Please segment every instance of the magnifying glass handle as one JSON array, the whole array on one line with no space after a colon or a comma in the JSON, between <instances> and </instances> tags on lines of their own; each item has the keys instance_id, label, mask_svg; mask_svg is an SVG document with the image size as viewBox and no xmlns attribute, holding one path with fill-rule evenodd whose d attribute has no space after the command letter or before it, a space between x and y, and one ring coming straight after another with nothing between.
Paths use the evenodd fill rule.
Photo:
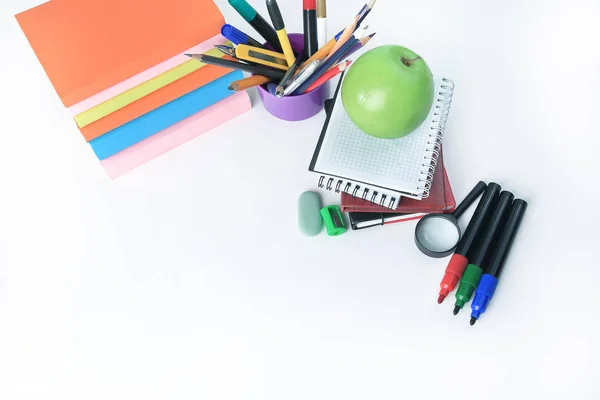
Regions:
<instances>
[{"instance_id":1,"label":"magnifying glass handle","mask_svg":"<svg viewBox=\"0 0 600 400\"><path fill-rule=\"evenodd\" d=\"M456 208L452 214L458 220L460 217L473 203L485 190L487 188L487 184L483 181L479 181L475 187L471 191L464 199Z\"/></svg>"}]
</instances>

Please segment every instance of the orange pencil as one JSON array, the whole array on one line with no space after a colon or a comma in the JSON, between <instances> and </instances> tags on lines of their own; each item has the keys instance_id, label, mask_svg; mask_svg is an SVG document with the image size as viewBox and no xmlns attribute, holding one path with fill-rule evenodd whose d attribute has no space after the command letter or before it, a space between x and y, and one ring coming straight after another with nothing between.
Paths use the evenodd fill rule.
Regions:
<instances>
[{"instance_id":1,"label":"orange pencil","mask_svg":"<svg viewBox=\"0 0 600 400\"><path fill-rule=\"evenodd\" d=\"M273 80L264 76L259 75L255 75L250 77L236 81L232 82L229 87L229 89L237 92L265 84Z\"/></svg>"},{"instance_id":2,"label":"orange pencil","mask_svg":"<svg viewBox=\"0 0 600 400\"><path fill-rule=\"evenodd\" d=\"M330 69L319 78L311 85L308 87L304 93L310 92L323 84L341 73L346 70L348 66L353 62L348 60L338 64Z\"/></svg>"},{"instance_id":3,"label":"orange pencil","mask_svg":"<svg viewBox=\"0 0 600 400\"><path fill-rule=\"evenodd\" d=\"M356 29L357 24L360 17L357 15L353 20L353 21L344 31L328 54L328 58L333 54L352 36Z\"/></svg>"}]
</instances>

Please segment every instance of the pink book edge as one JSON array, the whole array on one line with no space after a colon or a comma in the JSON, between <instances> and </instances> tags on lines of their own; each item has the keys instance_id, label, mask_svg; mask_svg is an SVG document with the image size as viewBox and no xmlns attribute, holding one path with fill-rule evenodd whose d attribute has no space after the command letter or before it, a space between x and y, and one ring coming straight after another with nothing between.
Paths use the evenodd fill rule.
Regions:
<instances>
[{"instance_id":1,"label":"pink book edge","mask_svg":"<svg viewBox=\"0 0 600 400\"><path fill-rule=\"evenodd\" d=\"M133 76L68 108L70 114L74 117L137 86L162 74L190 60L191 59L183 54L194 54L203 53L213 48L214 44L222 44L227 41L222 35L218 34L210 39L183 52L167 60Z\"/></svg>"},{"instance_id":2,"label":"pink book edge","mask_svg":"<svg viewBox=\"0 0 600 400\"><path fill-rule=\"evenodd\" d=\"M239 92L166 129L100 162L106 173L112 180L171 150L229 120L251 109L251 103L247 92Z\"/></svg>"}]
</instances>

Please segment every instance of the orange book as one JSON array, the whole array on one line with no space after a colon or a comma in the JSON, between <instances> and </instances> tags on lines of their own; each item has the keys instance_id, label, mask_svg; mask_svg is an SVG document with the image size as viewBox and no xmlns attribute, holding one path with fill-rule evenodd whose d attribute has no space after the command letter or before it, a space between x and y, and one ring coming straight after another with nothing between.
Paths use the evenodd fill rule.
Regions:
<instances>
[{"instance_id":1,"label":"orange book","mask_svg":"<svg viewBox=\"0 0 600 400\"><path fill-rule=\"evenodd\" d=\"M58 95L65 106L69 107L87 98L215 36L225 22L223 17L213 0L52 0L16 15L19 24Z\"/></svg>"},{"instance_id":2,"label":"orange book","mask_svg":"<svg viewBox=\"0 0 600 400\"><path fill-rule=\"evenodd\" d=\"M219 78L233 71L223 67L212 65L207 65L202 68L161 88L138 100L80 129L81 133L88 142L139 117L154 110Z\"/></svg>"}]
</instances>

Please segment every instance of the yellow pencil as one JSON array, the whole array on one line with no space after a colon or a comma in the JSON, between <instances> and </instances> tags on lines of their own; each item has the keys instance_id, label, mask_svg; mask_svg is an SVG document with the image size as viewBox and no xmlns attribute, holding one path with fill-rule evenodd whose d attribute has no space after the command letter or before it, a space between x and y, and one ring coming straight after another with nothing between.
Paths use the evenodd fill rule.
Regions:
<instances>
[{"instance_id":1,"label":"yellow pencil","mask_svg":"<svg viewBox=\"0 0 600 400\"><path fill-rule=\"evenodd\" d=\"M289 67L295 63L295 57L288 36L286 32L284 22L279 8L276 0L266 0L266 3L271 20L274 28L277 33L285 58Z\"/></svg>"}]
</instances>

